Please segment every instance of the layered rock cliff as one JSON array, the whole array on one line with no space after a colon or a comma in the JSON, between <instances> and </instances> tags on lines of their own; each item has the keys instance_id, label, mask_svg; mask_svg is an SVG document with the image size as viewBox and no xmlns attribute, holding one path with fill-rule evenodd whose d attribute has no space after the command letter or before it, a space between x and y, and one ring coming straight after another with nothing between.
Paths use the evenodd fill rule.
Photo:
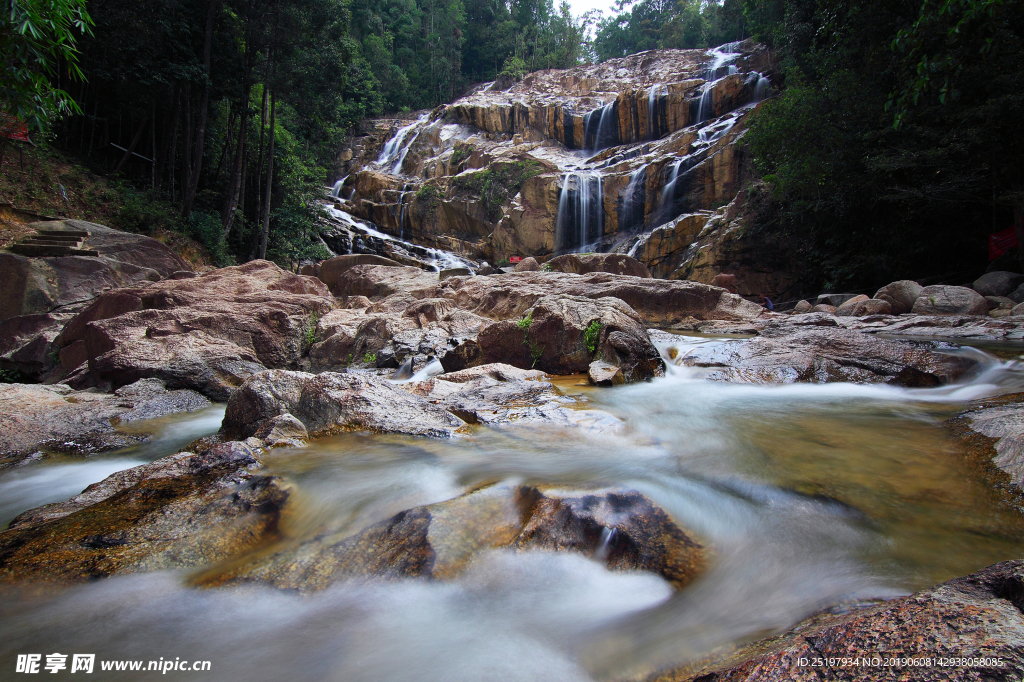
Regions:
<instances>
[{"instance_id":1,"label":"layered rock cliff","mask_svg":"<svg viewBox=\"0 0 1024 682\"><path fill-rule=\"evenodd\" d=\"M619 251L637 256L656 277L710 280L733 253L716 253L709 266L708 248L691 249L712 217L735 201L750 170L741 142L749 114L771 90L771 54L750 40L709 50L657 50L575 69L539 71L512 85L499 82L484 84L455 102L408 120L382 119L368 121L340 156L344 177L334 186L335 216L347 224L351 217L368 222L387 235L497 264L517 256L545 258L572 251ZM354 249L348 233L329 244L337 251Z\"/></svg>"}]
</instances>

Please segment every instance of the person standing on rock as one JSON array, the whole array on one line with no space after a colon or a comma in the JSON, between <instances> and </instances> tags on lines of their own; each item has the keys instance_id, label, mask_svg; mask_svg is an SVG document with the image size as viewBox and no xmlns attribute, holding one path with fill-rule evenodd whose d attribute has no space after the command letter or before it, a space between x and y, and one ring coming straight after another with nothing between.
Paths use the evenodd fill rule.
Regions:
<instances>
[{"instance_id":1,"label":"person standing on rock","mask_svg":"<svg viewBox=\"0 0 1024 682\"><path fill-rule=\"evenodd\" d=\"M770 311L774 311L774 305L770 298L769 299L765 293L760 294L761 301L761 305Z\"/></svg>"}]
</instances>

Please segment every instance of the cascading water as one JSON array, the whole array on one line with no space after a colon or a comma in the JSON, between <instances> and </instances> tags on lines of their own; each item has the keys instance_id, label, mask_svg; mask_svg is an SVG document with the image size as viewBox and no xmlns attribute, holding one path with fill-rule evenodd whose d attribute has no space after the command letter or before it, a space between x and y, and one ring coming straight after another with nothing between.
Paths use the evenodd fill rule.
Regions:
<instances>
[{"instance_id":1,"label":"cascading water","mask_svg":"<svg viewBox=\"0 0 1024 682\"><path fill-rule=\"evenodd\" d=\"M767 97L770 86L771 85L770 80L762 75L760 75L755 85L752 103L756 104L762 101Z\"/></svg>"},{"instance_id":2,"label":"cascading water","mask_svg":"<svg viewBox=\"0 0 1024 682\"><path fill-rule=\"evenodd\" d=\"M615 100L584 115L584 139L585 149L589 152L594 153L618 144L617 127L615 121Z\"/></svg>"},{"instance_id":3,"label":"cascading water","mask_svg":"<svg viewBox=\"0 0 1024 682\"><path fill-rule=\"evenodd\" d=\"M386 144L377 160L377 165L388 169L391 174L399 174L403 163L410 148L417 138L420 131L429 118L429 114L423 114L414 122L397 130L395 134Z\"/></svg>"},{"instance_id":4,"label":"cascading water","mask_svg":"<svg viewBox=\"0 0 1024 682\"><path fill-rule=\"evenodd\" d=\"M344 184L349 176L347 175L337 181L333 186L331 191L330 196L336 198L341 198L340 193L342 189Z\"/></svg>"},{"instance_id":5,"label":"cascading water","mask_svg":"<svg viewBox=\"0 0 1024 682\"><path fill-rule=\"evenodd\" d=\"M652 140L656 139L660 137L657 125L658 121L657 112L657 100L659 96L667 96L668 92L667 86L659 84L654 84L648 90L647 130L647 139Z\"/></svg>"},{"instance_id":6,"label":"cascading water","mask_svg":"<svg viewBox=\"0 0 1024 682\"><path fill-rule=\"evenodd\" d=\"M601 174L596 170L570 172L564 176L559 201L556 225L556 249L561 252L577 251L596 243L603 235L604 230L603 185Z\"/></svg>"},{"instance_id":7,"label":"cascading water","mask_svg":"<svg viewBox=\"0 0 1024 682\"><path fill-rule=\"evenodd\" d=\"M619 231L632 230L642 227L645 221L645 210L646 198L645 185L647 174L647 164L644 165L632 172L623 196L622 207L619 219Z\"/></svg>"},{"instance_id":8,"label":"cascading water","mask_svg":"<svg viewBox=\"0 0 1024 682\"><path fill-rule=\"evenodd\" d=\"M714 84L723 77L739 72L737 67L731 63L741 56L738 51L738 43L729 43L709 50L712 60L704 75L705 83L702 89L697 118L697 124L712 117L714 113L713 90Z\"/></svg>"},{"instance_id":9,"label":"cascading water","mask_svg":"<svg viewBox=\"0 0 1024 682\"><path fill-rule=\"evenodd\" d=\"M657 217L658 224L662 224L678 216L686 207L679 205L678 197L680 185L679 180L684 177L701 161L705 158L706 151L698 151L677 159L668 173L661 195Z\"/></svg>"}]
</instances>

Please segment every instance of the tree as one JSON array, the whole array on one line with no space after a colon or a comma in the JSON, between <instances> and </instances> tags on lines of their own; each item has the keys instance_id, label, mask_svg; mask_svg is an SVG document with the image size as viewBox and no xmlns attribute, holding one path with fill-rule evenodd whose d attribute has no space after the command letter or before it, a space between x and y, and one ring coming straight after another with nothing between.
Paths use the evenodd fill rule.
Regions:
<instances>
[{"instance_id":1,"label":"tree","mask_svg":"<svg viewBox=\"0 0 1024 682\"><path fill-rule=\"evenodd\" d=\"M92 20L85 8L85 0L9 0L10 11L0 14L0 52L3 56L3 73L0 77L0 102L8 115L18 118L32 129L44 133L55 118L81 112L80 108L62 86L70 79L82 80L83 75L78 65L77 36L90 33Z\"/></svg>"}]
</instances>

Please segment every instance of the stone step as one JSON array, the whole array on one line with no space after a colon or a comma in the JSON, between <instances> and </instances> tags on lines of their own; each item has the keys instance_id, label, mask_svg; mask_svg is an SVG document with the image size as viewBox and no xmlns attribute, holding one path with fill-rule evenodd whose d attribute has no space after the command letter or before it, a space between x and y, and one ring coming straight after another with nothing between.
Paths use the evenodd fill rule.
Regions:
<instances>
[{"instance_id":1,"label":"stone step","mask_svg":"<svg viewBox=\"0 0 1024 682\"><path fill-rule=\"evenodd\" d=\"M94 250L79 249L63 245L41 245L20 243L11 246L9 250L14 253L30 257L49 257L74 256L99 256L98 252Z\"/></svg>"},{"instance_id":2,"label":"stone step","mask_svg":"<svg viewBox=\"0 0 1024 682\"><path fill-rule=\"evenodd\" d=\"M42 240L49 241L70 242L79 243L84 239L78 236L61 235L51 234L40 234L38 235L31 235L26 237L24 241L29 241Z\"/></svg>"},{"instance_id":3,"label":"stone step","mask_svg":"<svg viewBox=\"0 0 1024 682\"><path fill-rule=\"evenodd\" d=\"M31 238L20 241L20 244L28 246L56 246L72 248L77 248L81 246L81 241L77 240L73 241L38 238Z\"/></svg>"},{"instance_id":4,"label":"stone step","mask_svg":"<svg viewBox=\"0 0 1024 682\"><path fill-rule=\"evenodd\" d=\"M37 230L39 235L54 236L64 236L84 238L89 236L89 232L85 230L64 230L42 229Z\"/></svg>"}]
</instances>

